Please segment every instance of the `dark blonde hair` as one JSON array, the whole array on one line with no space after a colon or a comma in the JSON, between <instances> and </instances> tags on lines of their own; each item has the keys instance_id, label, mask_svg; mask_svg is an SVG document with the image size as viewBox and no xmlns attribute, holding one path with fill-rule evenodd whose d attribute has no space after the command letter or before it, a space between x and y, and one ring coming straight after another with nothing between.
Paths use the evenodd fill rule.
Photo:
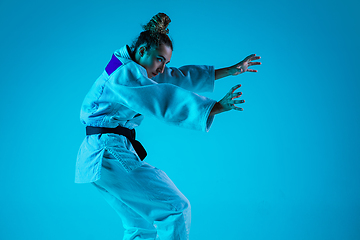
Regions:
<instances>
[{"instance_id":1,"label":"dark blonde hair","mask_svg":"<svg viewBox=\"0 0 360 240\"><path fill-rule=\"evenodd\" d=\"M131 48L132 52L136 52L138 48L144 44L147 50L149 50L152 48L158 48L162 44L169 46L173 51L173 45L171 40L168 35L169 31L168 26L171 20L165 13L158 13L157 15L153 16L151 20L147 24L142 26L145 31L141 32L139 37L134 41Z\"/></svg>"}]
</instances>

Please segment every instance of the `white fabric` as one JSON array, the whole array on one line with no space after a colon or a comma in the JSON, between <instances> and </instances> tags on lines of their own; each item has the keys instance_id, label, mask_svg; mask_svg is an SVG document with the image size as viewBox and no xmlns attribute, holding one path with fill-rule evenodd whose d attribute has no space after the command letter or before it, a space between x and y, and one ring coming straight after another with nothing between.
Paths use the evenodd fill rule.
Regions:
<instances>
[{"instance_id":1,"label":"white fabric","mask_svg":"<svg viewBox=\"0 0 360 240\"><path fill-rule=\"evenodd\" d=\"M202 131L208 131L215 117L208 117L216 101L197 94L191 91L212 91L214 87L215 74L214 67L191 65L178 68L165 68L164 73L159 75L152 79L147 78L146 69L131 60L128 53L128 46L121 48L113 54L123 63L109 76L106 71L97 79L84 99L81 109L81 121L86 126L109 127L113 128L119 126L126 127L132 129L138 126L146 115L151 115L170 124ZM93 182L101 178L101 163L103 154L106 148L113 154L123 166L126 171L130 171L142 165L140 160L129 142L125 137L114 134L107 134L107 137L100 139L98 135L85 136L78 153L76 168L75 183L82 183Z\"/></svg>"},{"instance_id":2,"label":"white fabric","mask_svg":"<svg viewBox=\"0 0 360 240\"><path fill-rule=\"evenodd\" d=\"M143 239L150 240L158 239L165 240L185 240L189 239L189 235L191 219L190 203L182 193L178 190L174 184L164 172L146 163L134 170L128 173L119 165L116 158L110 153L106 151L103 158L102 164L103 166L101 179L93 183L103 196L107 202L111 205L121 218L125 231L123 240Z\"/></svg>"}]
</instances>

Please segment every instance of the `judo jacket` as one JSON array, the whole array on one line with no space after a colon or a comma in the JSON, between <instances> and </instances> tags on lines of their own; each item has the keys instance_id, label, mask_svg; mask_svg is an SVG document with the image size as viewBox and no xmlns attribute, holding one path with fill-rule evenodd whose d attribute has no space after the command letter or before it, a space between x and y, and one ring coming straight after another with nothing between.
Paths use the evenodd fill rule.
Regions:
<instances>
[{"instance_id":1,"label":"judo jacket","mask_svg":"<svg viewBox=\"0 0 360 240\"><path fill-rule=\"evenodd\" d=\"M208 131L215 117L209 115L216 101L194 93L199 92L214 91L215 71L213 66L197 65L190 65L177 68L165 67L164 72L151 79L147 77L146 69L132 60L129 55L130 50L127 45L115 52L102 74L95 82L82 103L80 117L82 123L86 126L114 128L120 126L132 129L139 126L145 115L151 115L170 124L195 130ZM93 182L100 179L103 154L105 150L109 151L122 165L127 172L131 171L143 164L128 139L122 135L112 134L96 134L85 136L79 150L76 165L75 183L82 183Z\"/></svg>"}]
</instances>

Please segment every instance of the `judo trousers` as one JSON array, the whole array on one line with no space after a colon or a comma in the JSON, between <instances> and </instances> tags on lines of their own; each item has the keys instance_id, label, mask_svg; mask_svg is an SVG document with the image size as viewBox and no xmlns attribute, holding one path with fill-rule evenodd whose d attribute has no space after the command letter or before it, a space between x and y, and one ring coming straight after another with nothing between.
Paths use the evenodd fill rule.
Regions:
<instances>
[{"instance_id":1,"label":"judo trousers","mask_svg":"<svg viewBox=\"0 0 360 240\"><path fill-rule=\"evenodd\" d=\"M101 192L105 199L115 210L121 218L125 231L123 240L141 240L139 239L153 240L157 239L164 240L188 240L191 220L191 211L190 204L186 197L181 193L170 179L162 170L156 168L145 162L139 167L127 173L123 167L111 153L105 151L102 164L101 178L92 184Z\"/></svg>"}]
</instances>

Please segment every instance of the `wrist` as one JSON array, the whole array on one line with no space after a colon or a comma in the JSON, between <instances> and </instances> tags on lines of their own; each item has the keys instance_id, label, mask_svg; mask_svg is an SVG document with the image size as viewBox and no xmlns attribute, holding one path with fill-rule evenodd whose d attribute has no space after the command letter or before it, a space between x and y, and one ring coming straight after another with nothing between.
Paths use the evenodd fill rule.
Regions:
<instances>
[{"instance_id":1,"label":"wrist","mask_svg":"<svg viewBox=\"0 0 360 240\"><path fill-rule=\"evenodd\" d=\"M223 112L224 109L222 105L220 104L222 103L216 102L213 107L210 113L210 116L212 116Z\"/></svg>"}]
</instances>

